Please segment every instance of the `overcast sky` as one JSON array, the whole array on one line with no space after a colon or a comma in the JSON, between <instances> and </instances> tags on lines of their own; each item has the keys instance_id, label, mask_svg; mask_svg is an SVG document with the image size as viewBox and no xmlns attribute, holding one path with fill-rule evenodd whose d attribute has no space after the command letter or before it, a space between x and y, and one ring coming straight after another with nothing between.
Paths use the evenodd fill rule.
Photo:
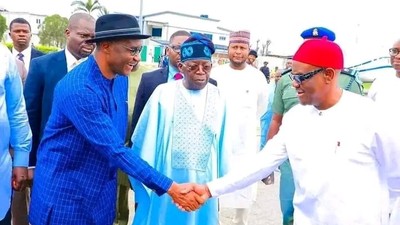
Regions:
<instances>
[{"instance_id":1,"label":"overcast sky","mask_svg":"<svg viewBox=\"0 0 400 225\"><path fill-rule=\"evenodd\" d=\"M268 1L252 0L237 1L225 0L143 0L143 15L168 10L193 15L208 14L210 18L221 20L221 25L231 30L246 29L251 31L251 37L253 46L258 38L262 43L269 38L272 42L269 50L275 54L293 54L301 42L300 33L305 29L312 26L325 26L335 31L337 37L336 41L344 49L346 65L348 65L375 57L387 56L387 49L393 44L396 39L400 39L400 0L366 0L362 1L352 0L331 1L321 0L272 0ZM0 5L10 11L25 11L48 15L57 13L68 18L73 10L70 4L73 0L2 0ZM139 15L140 0L99 0L110 12L121 12Z\"/></svg>"}]
</instances>

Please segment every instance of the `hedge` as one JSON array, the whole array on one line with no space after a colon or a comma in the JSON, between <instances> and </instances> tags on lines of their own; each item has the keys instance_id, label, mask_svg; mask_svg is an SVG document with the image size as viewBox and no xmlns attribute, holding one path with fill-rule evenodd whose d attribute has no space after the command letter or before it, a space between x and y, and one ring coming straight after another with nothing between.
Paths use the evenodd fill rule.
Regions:
<instances>
[{"instance_id":1,"label":"hedge","mask_svg":"<svg viewBox=\"0 0 400 225\"><path fill-rule=\"evenodd\" d=\"M33 46L38 50L42 52L48 54L46 53L54 52L60 50L59 48L51 46L37 45ZM9 42L10 43L5 43L7 47L11 50L13 45L13 44Z\"/></svg>"}]
</instances>

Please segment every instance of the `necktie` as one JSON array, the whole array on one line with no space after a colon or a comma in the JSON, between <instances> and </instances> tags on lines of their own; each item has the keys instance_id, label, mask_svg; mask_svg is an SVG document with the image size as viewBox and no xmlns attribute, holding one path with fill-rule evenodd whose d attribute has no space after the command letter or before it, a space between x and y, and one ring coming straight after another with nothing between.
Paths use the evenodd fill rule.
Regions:
<instances>
[{"instance_id":1,"label":"necktie","mask_svg":"<svg viewBox=\"0 0 400 225\"><path fill-rule=\"evenodd\" d=\"M23 62L24 62L23 56L24 58L24 56L21 52L17 54L18 61L19 60Z\"/></svg>"},{"instance_id":2,"label":"necktie","mask_svg":"<svg viewBox=\"0 0 400 225\"><path fill-rule=\"evenodd\" d=\"M71 69L75 68L79 63L79 60L77 60L71 65Z\"/></svg>"},{"instance_id":3,"label":"necktie","mask_svg":"<svg viewBox=\"0 0 400 225\"><path fill-rule=\"evenodd\" d=\"M78 60L75 61L71 66L68 71L68 72L83 62L88 58L86 57L87 58L82 58Z\"/></svg>"},{"instance_id":4,"label":"necktie","mask_svg":"<svg viewBox=\"0 0 400 225\"><path fill-rule=\"evenodd\" d=\"M178 73L175 74L174 77L175 80L179 80L183 78L183 75L182 74L178 72Z\"/></svg>"}]
</instances>

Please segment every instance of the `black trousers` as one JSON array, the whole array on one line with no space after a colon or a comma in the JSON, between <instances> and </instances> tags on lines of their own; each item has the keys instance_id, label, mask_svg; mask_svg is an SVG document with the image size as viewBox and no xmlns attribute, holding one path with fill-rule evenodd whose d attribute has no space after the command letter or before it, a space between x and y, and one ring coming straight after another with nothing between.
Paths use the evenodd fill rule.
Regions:
<instances>
[{"instance_id":1,"label":"black trousers","mask_svg":"<svg viewBox=\"0 0 400 225\"><path fill-rule=\"evenodd\" d=\"M11 208L10 208L3 219L1 220L0 221L0 225L11 225Z\"/></svg>"}]
</instances>

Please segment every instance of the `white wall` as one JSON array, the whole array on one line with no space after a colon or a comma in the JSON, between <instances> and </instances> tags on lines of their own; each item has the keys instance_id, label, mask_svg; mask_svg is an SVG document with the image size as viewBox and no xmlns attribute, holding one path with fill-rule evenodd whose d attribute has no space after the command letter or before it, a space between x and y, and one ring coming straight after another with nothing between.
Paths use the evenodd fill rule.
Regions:
<instances>
[{"instance_id":1,"label":"white wall","mask_svg":"<svg viewBox=\"0 0 400 225\"><path fill-rule=\"evenodd\" d=\"M10 23L13 19L21 17L25 19L30 23L32 32L32 37L31 41L34 45L39 43L39 39L38 35L40 26L44 21L45 15L34 14L25 12L0 12L0 14L6 18L6 23L8 27ZM9 35L9 30L6 31L5 38L6 42L11 42L11 39Z\"/></svg>"},{"instance_id":2,"label":"white wall","mask_svg":"<svg viewBox=\"0 0 400 225\"><path fill-rule=\"evenodd\" d=\"M220 21L206 19L199 17L194 18L172 13L165 13L167 14L162 14L145 18L145 21L153 21L167 24L163 27L161 40L169 40L169 38L175 31L180 30L184 30L202 33L207 33L213 35L213 40L212 40L214 44L224 45L228 45L229 37L229 33L216 28L220 25ZM151 34L151 29L147 29L145 24L145 29L146 33ZM220 40L220 36L226 36L225 40Z\"/></svg>"}]
</instances>

